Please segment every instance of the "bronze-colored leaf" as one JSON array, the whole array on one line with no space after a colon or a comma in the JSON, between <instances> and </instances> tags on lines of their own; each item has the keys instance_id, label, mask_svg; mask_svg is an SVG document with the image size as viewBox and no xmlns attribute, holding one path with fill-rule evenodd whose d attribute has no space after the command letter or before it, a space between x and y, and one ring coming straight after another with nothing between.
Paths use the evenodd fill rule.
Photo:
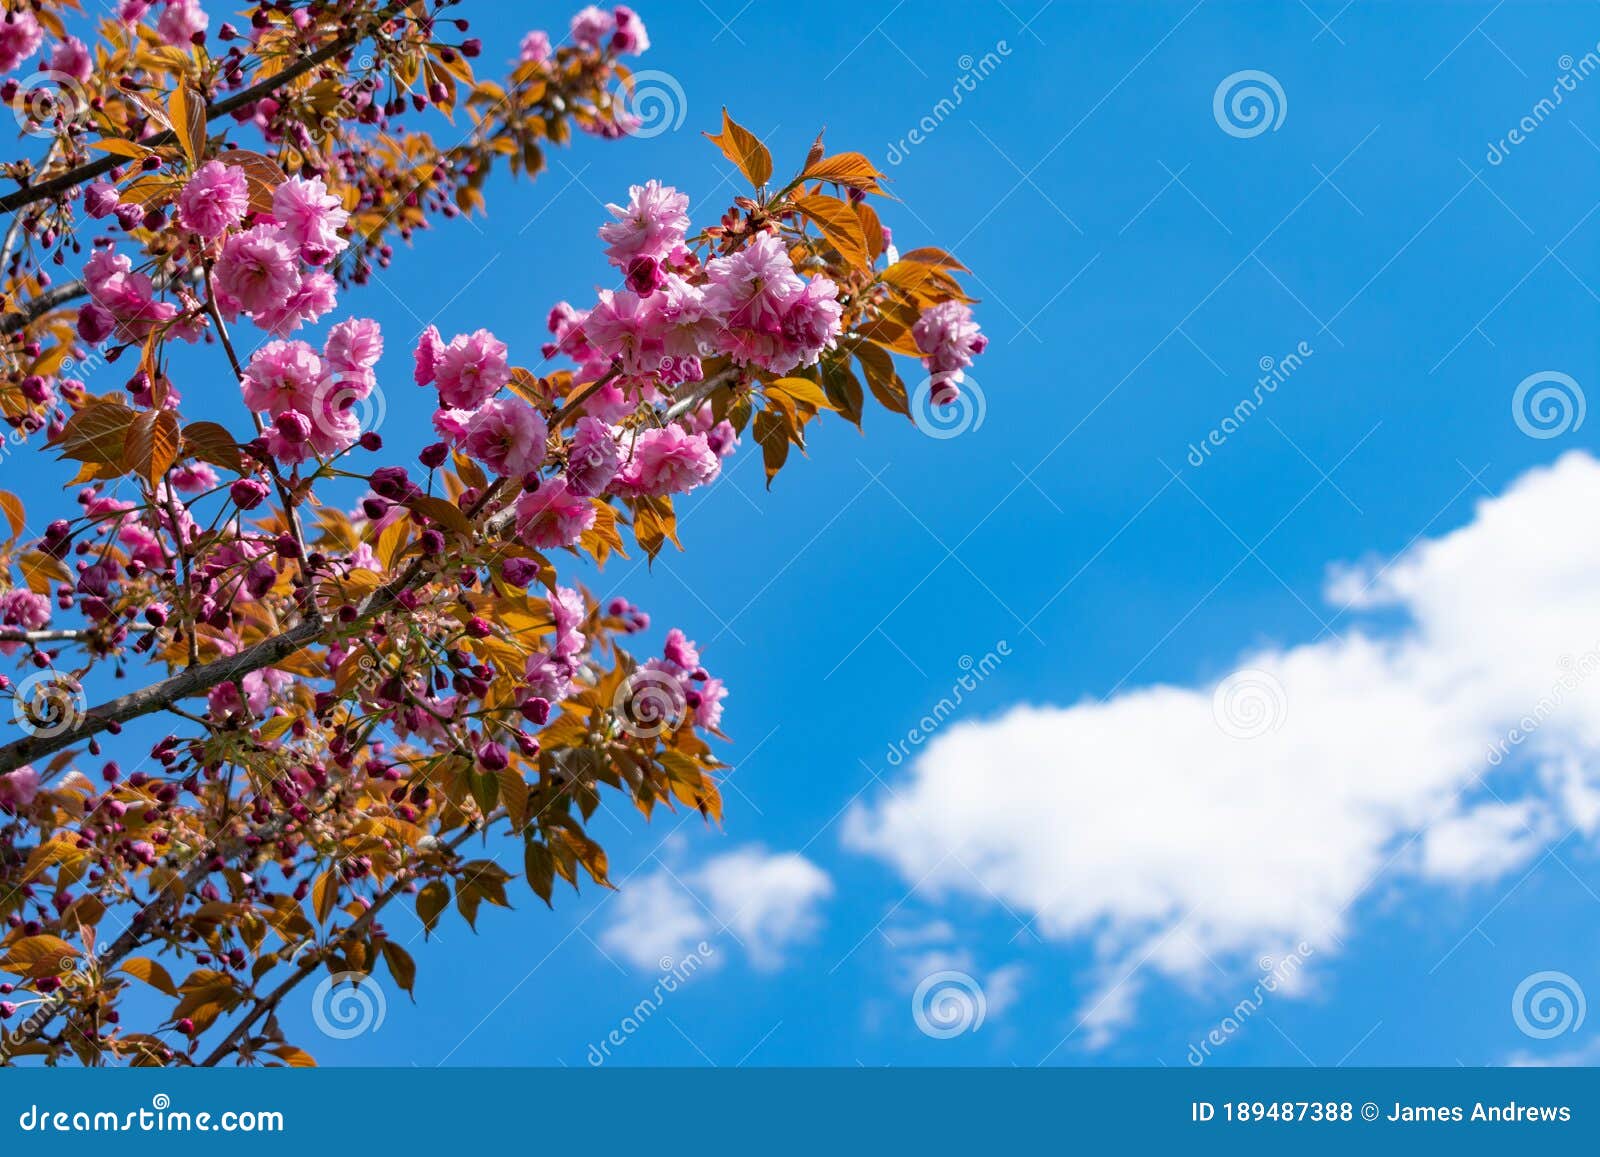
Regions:
<instances>
[{"instance_id":1,"label":"bronze-colored leaf","mask_svg":"<svg viewBox=\"0 0 1600 1157\"><path fill-rule=\"evenodd\" d=\"M183 449L192 457L237 473L244 473L244 468L238 444L233 436L226 428L215 422L200 421L184 426L182 434Z\"/></svg>"},{"instance_id":2,"label":"bronze-colored leaf","mask_svg":"<svg viewBox=\"0 0 1600 1157\"><path fill-rule=\"evenodd\" d=\"M717 135L705 134L757 189L764 186L772 175L772 160L768 150L755 135L732 120L724 107L722 132Z\"/></svg>"},{"instance_id":3,"label":"bronze-colored leaf","mask_svg":"<svg viewBox=\"0 0 1600 1157\"><path fill-rule=\"evenodd\" d=\"M871 262L860 219L848 205L836 198L818 194L801 194L792 198L793 206L817 225L827 239L847 262L863 270L870 268Z\"/></svg>"},{"instance_id":4,"label":"bronze-colored leaf","mask_svg":"<svg viewBox=\"0 0 1600 1157\"><path fill-rule=\"evenodd\" d=\"M869 192L882 192L877 180L881 175L864 155L857 152L845 152L820 159L807 165L801 176L802 181L818 181L835 183Z\"/></svg>"}]
</instances>

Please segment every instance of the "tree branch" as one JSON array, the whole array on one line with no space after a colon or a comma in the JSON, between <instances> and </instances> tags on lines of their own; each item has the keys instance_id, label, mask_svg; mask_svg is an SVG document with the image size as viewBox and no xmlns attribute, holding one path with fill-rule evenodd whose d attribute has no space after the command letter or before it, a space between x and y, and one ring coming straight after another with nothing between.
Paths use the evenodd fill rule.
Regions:
<instances>
[{"instance_id":1,"label":"tree branch","mask_svg":"<svg viewBox=\"0 0 1600 1157\"><path fill-rule=\"evenodd\" d=\"M356 27L274 75L224 99L207 105L206 118L208 122L229 114L274 92L365 39L372 31L366 27ZM25 206L57 195L106 173L127 161L125 157L108 155L61 174L0 197L0 212L12 213ZM151 149L173 143L178 139L172 131L165 131L140 143ZM376 23L380 25L396 14L404 5L391 5L376 15Z\"/></svg>"}]
</instances>

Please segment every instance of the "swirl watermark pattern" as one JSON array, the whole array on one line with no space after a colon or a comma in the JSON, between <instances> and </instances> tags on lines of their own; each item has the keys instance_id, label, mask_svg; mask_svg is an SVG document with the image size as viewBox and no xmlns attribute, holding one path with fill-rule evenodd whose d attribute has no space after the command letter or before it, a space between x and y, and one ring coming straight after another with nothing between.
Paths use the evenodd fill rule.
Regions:
<instances>
[{"instance_id":1,"label":"swirl watermark pattern","mask_svg":"<svg viewBox=\"0 0 1600 1157\"><path fill-rule=\"evenodd\" d=\"M378 431L387 417L386 399L382 388L360 377L331 374L322 379L314 389L311 420L317 431L325 437L354 436Z\"/></svg>"},{"instance_id":2,"label":"swirl watermark pattern","mask_svg":"<svg viewBox=\"0 0 1600 1157\"><path fill-rule=\"evenodd\" d=\"M362 973L346 971L324 977L312 994L311 1011L316 1026L325 1035L336 1040L348 1040L368 1032L376 1033L382 1026L386 1013L386 999L382 988L374 978Z\"/></svg>"},{"instance_id":3,"label":"swirl watermark pattern","mask_svg":"<svg viewBox=\"0 0 1600 1157\"><path fill-rule=\"evenodd\" d=\"M36 738L53 738L74 729L84 717L87 709L86 695L77 680L62 671L41 671L26 678L15 689L13 704L13 719L25 731Z\"/></svg>"},{"instance_id":4,"label":"swirl watermark pattern","mask_svg":"<svg viewBox=\"0 0 1600 1157\"><path fill-rule=\"evenodd\" d=\"M1218 126L1229 135L1241 139L1253 138L1269 130L1276 131L1284 122L1287 112L1287 99L1281 84L1269 73L1254 69L1235 72L1224 78L1216 88L1213 98L1213 115Z\"/></svg>"},{"instance_id":5,"label":"swirl watermark pattern","mask_svg":"<svg viewBox=\"0 0 1600 1157\"><path fill-rule=\"evenodd\" d=\"M623 121L628 124L628 136L649 139L681 128L687 115L688 103L681 83L671 74L656 70L643 70L633 73L627 82L622 101Z\"/></svg>"},{"instance_id":6,"label":"swirl watermark pattern","mask_svg":"<svg viewBox=\"0 0 1600 1157\"><path fill-rule=\"evenodd\" d=\"M1586 1014L1586 1000L1582 988L1574 978L1564 972L1549 970L1530 974L1519 983L1513 995L1511 1004L1513 1021L1523 1034L1533 1039L1549 1039L1581 1028Z\"/></svg>"},{"instance_id":7,"label":"swirl watermark pattern","mask_svg":"<svg viewBox=\"0 0 1600 1157\"><path fill-rule=\"evenodd\" d=\"M987 1012L987 1001L983 990L976 979L969 974L958 970L941 970L926 976L918 985L912 997L912 1017L920 1031L935 1039L949 1039L981 1028Z\"/></svg>"},{"instance_id":8,"label":"swirl watermark pattern","mask_svg":"<svg viewBox=\"0 0 1600 1157\"><path fill-rule=\"evenodd\" d=\"M632 673L618 688L613 698L613 710L627 733L637 738L654 738L667 731L674 730L683 722L688 710L688 698L682 683L670 673L656 668L642 667Z\"/></svg>"},{"instance_id":9,"label":"swirl watermark pattern","mask_svg":"<svg viewBox=\"0 0 1600 1157\"><path fill-rule=\"evenodd\" d=\"M1270 672L1255 668L1246 668L1234 672L1218 684L1213 694L1212 713L1217 726L1226 734L1236 739L1255 739L1277 731L1286 720L1288 708L1287 697L1282 683Z\"/></svg>"},{"instance_id":10,"label":"swirl watermark pattern","mask_svg":"<svg viewBox=\"0 0 1600 1157\"><path fill-rule=\"evenodd\" d=\"M978 384L969 376L961 383L956 398L947 402L935 402L934 397L934 380L930 378L924 380L911 395L911 416L919 431L929 437L939 440L947 440L982 427L987 411L986 396Z\"/></svg>"},{"instance_id":11,"label":"swirl watermark pattern","mask_svg":"<svg viewBox=\"0 0 1600 1157\"><path fill-rule=\"evenodd\" d=\"M1530 437L1543 440L1551 439L1581 428L1586 414L1586 397L1580 385L1573 377L1560 371L1546 370L1529 375L1520 382L1513 393L1511 407L1513 419L1520 431Z\"/></svg>"},{"instance_id":12,"label":"swirl watermark pattern","mask_svg":"<svg viewBox=\"0 0 1600 1157\"><path fill-rule=\"evenodd\" d=\"M11 101L11 106L16 122L24 135L41 138L53 138L61 128L77 124L87 118L89 106L83 87L75 78L67 74L47 69L36 72L21 83Z\"/></svg>"}]
</instances>

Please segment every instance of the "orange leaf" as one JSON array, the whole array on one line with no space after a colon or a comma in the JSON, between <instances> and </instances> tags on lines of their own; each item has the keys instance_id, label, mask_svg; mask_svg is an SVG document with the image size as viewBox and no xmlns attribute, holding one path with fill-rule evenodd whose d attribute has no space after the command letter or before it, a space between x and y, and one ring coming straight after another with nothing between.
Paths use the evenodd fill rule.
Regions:
<instances>
[{"instance_id":1,"label":"orange leaf","mask_svg":"<svg viewBox=\"0 0 1600 1157\"><path fill-rule=\"evenodd\" d=\"M877 180L881 175L864 155L856 152L846 152L823 158L808 164L801 176L801 181L817 181L830 182L861 189L868 192L882 192Z\"/></svg>"},{"instance_id":2,"label":"orange leaf","mask_svg":"<svg viewBox=\"0 0 1600 1157\"><path fill-rule=\"evenodd\" d=\"M705 134L740 170L753 185L759 188L767 183L772 173L772 160L768 150L755 135L732 120L724 107L723 112L723 132L718 135Z\"/></svg>"},{"instance_id":3,"label":"orange leaf","mask_svg":"<svg viewBox=\"0 0 1600 1157\"><path fill-rule=\"evenodd\" d=\"M815 223L827 239L847 262L862 269L869 269L871 262L860 219L848 205L836 198L822 195L802 194L791 199L794 207Z\"/></svg>"}]
</instances>

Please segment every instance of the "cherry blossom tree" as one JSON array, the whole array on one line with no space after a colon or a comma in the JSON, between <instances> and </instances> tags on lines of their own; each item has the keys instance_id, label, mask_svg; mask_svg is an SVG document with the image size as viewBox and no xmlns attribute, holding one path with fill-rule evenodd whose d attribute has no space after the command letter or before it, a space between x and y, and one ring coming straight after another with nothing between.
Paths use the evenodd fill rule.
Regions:
<instances>
[{"instance_id":1,"label":"cherry blossom tree","mask_svg":"<svg viewBox=\"0 0 1600 1157\"><path fill-rule=\"evenodd\" d=\"M396 257L395 243L482 209L496 169L531 178L577 133L626 143L644 122L630 61L650 46L645 23L629 7L583 9L562 38L530 31L502 80L479 78L466 5L449 0L271 0L219 25L197 0L124 0L96 25L73 0L2 0L0 90L21 128L18 158L1 166L0 398L10 454L59 474L76 499L41 513L0 492L10 535L0 549L0 690L18 731L0 750L0 1058L132 1064L313 1064L279 1027L279 1004L319 973L355 984L382 968L409 993L417 967L379 921L391 903L408 903L431 931L451 905L471 925L484 904L507 907L512 875L474 845L520 841L527 886L551 903L559 880L608 887L606 854L585 829L605 789L624 793L647 817L658 806L692 808L718 823L724 686L683 631L636 656L649 616L621 598L599 605L571 575L614 556L682 547L673 500L712 481L748 440L771 481L824 414L861 426L867 394L892 413L953 403L983 342L949 254L929 246L898 253L877 213L880 176L862 155L815 146L780 178L766 146L726 114L710 140L750 183L749 192L709 211L653 179L618 197L596 240L616 287L549 310L548 333L385 334L348 296ZM372 419L386 390L424 390L438 405L416 461L388 460ZM243 404L224 422L185 415L183 371L200 357L236 379ZM123 997L141 986L167 1009L142 1026L122 1023ZM379 359L402 341L412 355L402 376ZM107 696L113 675L136 689Z\"/></svg>"}]
</instances>

